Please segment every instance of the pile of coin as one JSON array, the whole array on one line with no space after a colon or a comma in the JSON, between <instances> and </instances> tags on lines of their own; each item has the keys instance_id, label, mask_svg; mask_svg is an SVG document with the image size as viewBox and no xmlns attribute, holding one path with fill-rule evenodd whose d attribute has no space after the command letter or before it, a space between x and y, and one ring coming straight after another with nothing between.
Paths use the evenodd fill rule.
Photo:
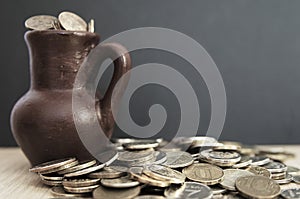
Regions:
<instances>
[{"instance_id":1,"label":"pile of coin","mask_svg":"<svg viewBox=\"0 0 300 199\"><path fill-rule=\"evenodd\" d=\"M51 30L49 29L58 30L79 31L83 31L94 32L94 20L92 19L87 23L79 16L74 13L66 11L59 13L58 18L53 16L47 15L41 15L33 16L29 18L25 21L25 27L31 30Z\"/></svg>"},{"instance_id":2,"label":"pile of coin","mask_svg":"<svg viewBox=\"0 0 300 199\"><path fill-rule=\"evenodd\" d=\"M29 170L38 173L43 183L49 186L53 186L52 191L53 195L60 197L92 197L97 199L122 198L152 199L173 198L195 199L199 198L264 198L268 199L280 196L287 199L300 197L300 188L288 189L283 189L282 185L290 183L300 183L300 170L295 167L288 166L274 157L280 157L288 153L284 151L263 150L253 146L246 146L236 142L219 142L213 138L200 136L189 138L177 138L169 142L162 139L145 140L124 138L114 139L113 148L97 156L97 160L89 160L80 162L74 158L68 158L60 160L56 160L38 165Z\"/></svg>"}]
</instances>

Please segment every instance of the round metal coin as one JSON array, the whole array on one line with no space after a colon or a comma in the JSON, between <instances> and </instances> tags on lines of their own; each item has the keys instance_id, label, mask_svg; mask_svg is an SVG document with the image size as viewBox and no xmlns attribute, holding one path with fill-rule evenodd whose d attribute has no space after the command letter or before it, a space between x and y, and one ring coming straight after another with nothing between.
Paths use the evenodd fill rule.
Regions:
<instances>
[{"instance_id":1,"label":"round metal coin","mask_svg":"<svg viewBox=\"0 0 300 199\"><path fill-rule=\"evenodd\" d=\"M56 186L58 187L53 187L51 190L51 192L53 196L62 197L85 197L89 195L86 194L81 194L77 193L75 194L64 192L66 191L62 188L64 187Z\"/></svg>"},{"instance_id":2,"label":"round metal coin","mask_svg":"<svg viewBox=\"0 0 300 199\"><path fill-rule=\"evenodd\" d=\"M85 161L81 162L77 165L73 167L57 172L60 174L65 174L74 172L84 169L88 168L96 164L96 160L87 160L89 161Z\"/></svg>"},{"instance_id":3,"label":"round metal coin","mask_svg":"<svg viewBox=\"0 0 300 199\"><path fill-rule=\"evenodd\" d=\"M293 181L298 184L300 184L300 175L294 175L293 177Z\"/></svg>"},{"instance_id":4,"label":"round metal coin","mask_svg":"<svg viewBox=\"0 0 300 199\"><path fill-rule=\"evenodd\" d=\"M182 172L185 174L188 179L195 181L200 182L207 185L212 185L220 183L223 179L224 175L224 173L222 169L216 166L210 164L202 163L196 163L198 164L193 164L185 168L184 168Z\"/></svg>"},{"instance_id":5,"label":"round metal coin","mask_svg":"<svg viewBox=\"0 0 300 199\"><path fill-rule=\"evenodd\" d=\"M29 18L25 21L25 27L29 29L36 30L47 30L53 28L53 24L57 19L56 17L47 15L39 15L37 16L33 16Z\"/></svg>"},{"instance_id":6,"label":"round metal coin","mask_svg":"<svg viewBox=\"0 0 300 199\"><path fill-rule=\"evenodd\" d=\"M235 188L236 180L240 177L249 176L253 176L254 174L250 172L245 170L235 169L228 169L224 170L224 179L220 184L222 187L228 190L232 191L236 191L236 186Z\"/></svg>"},{"instance_id":7,"label":"round metal coin","mask_svg":"<svg viewBox=\"0 0 300 199\"><path fill-rule=\"evenodd\" d=\"M294 188L292 189L283 190L281 193L281 196L286 199L300 199L300 188Z\"/></svg>"},{"instance_id":8,"label":"round metal coin","mask_svg":"<svg viewBox=\"0 0 300 199\"><path fill-rule=\"evenodd\" d=\"M64 190L70 193L89 193L93 191L95 189L101 185L91 185L93 186L81 187L70 187L64 186Z\"/></svg>"},{"instance_id":9,"label":"round metal coin","mask_svg":"<svg viewBox=\"0 0 300 199\"><path fill-rule=\"evenodd\" d=\"M147 166L143 169L143 173L144 173L150 177L160 180L166 180L172 183L182 183L184 182L186 177L183 173L162 165L149 165L151 166Z\"/></svg>"},{"instance_id":10,"label":"round metal coin","mask_svg":"<svg viewBox=\"0 0 300 199\"><path fill-rule=\"evenodd\" d=\"M271 176L271 172L266 169L267 168L256 166L252 166L246 169L246 170L256 175L264 176L270 178Z\"/></svg>"},{"instance_id":11,"label":"round metal coin","mask_svg":"<svg viewBox=\"0 0 300 199\"><path fill-rule=\"evenodd\" d=\"M193 158L189 153L181 151L182 152L166 152L167 159L164 163L163 165L167 166L171 168L180 168L188 166L192 164L194 160L193 159Z\"/></svg>"},{"instance_id":12,"label":"round metal coin","mask_svg":"<svg viewBox=\"0 0 300 199\"><path fill-rule=\"evenodd\" d=\"M94 166L81 170L71 173L65 174L65 177L75 177L80 176L94 172L101 169L105 166L105 164L102 164Z\"/></svg>"},{"instance_id":13,"label":"round metal coin","mask_svg":"<svg viewBox=\"0 0 300 199\"><path fill-rule=\"evenodd\" d=\"M74 31L87 31L87 25L85 21L82 18L75 14L70 12L65 11L65 12L60 13L58 17L60 23L65 30Z\"/></svg>"},{"instance_id":14,"label":"round metal coin","mask_svg":"<svg viewBox=\"0 0 300 199\"><path fill-rule=\"evenodd\" d=\"M264 167L264 168L268 169L271 173L275 173L286 172L287 170L287 166L285 164L278 162L272 161L270 162L262 167Z\"/></svg>"},{"instance_id":15,"label":"round metal coin","mask_svg":"<svg viewBox=\"0 0 300 199\"><path fill-rule=\"evenodd\" d=\"M123 176L123 177L111 179L101 179L101 183L103 186L115 188L127 188L134 187L140 184L139 181L133 180L128 176Z\"/></svg>"},{"instance_id":16,"label":"round metal coin","mask_svg":"<svg viewBox=\"0 0 300 199\"><path fill-rule=\"evenodd\" d=\"M100 186L94 190L93 193L93 198L96 199L114 199L118 198L123 199L130 199L135 197L138 195L139 195L141 188L138 186L132 188L124 189L120 189L108 188L101 186Z\"/></svg>"},{"instance_id":17,"label":"round metal coin","mask_svg":"<svg viewBox=\"0 0 300 199\"><path fill-rule=\"evenodd\" d=\"M47 171L49 170L58 168L62 166L70 163L76 161L76 159L74 158L67 158L63 159L55 160L43 163L33 167L34 168L29 169L30 172L40 172Z\"/></svg>"},{"instance_id":18,"label":"round metal coin","mask_svg":"<svg viewBox=\"0 0 300 199\"><path fill-rule=\"evenodd\" d=\"M281 189L279 185L273 180L263 176L244 176L246 177L241 177L236 180L236 186L237 190L247 197L259 199L265 198L265 199L269 198L273 198L277 197L280 193Z\"/></svg>"},{"instance_id":19,"label":"round metal coin","mask_svg":"<svg viewBox=\"0 0 300 199\"><path fill-rule=\"evenodd\" d=\"M262 166L267 164L271 161L270 158L263 156L254 156L256 157L251 157L252 161L251 165L258 166Z\"/></svg>"},{"instance_id":20,"label":"round metal coin","mask_svg":"<svg viewBox=\"0 0 300 199\"><path fill-rule=\"evenodd\" d=\"M154 141L140 141L140 142L124 143L123 146L124 148L132 150L141 150L151 148L155 148L159 146L159 143Z\"/></svg>"},{"instance_id":21,"label":"round metal coin","mask_svg":"<svg viewBox=\"0 0 300 199\"><path fill-rule=\"evenodd\" d=\"M64 179L62 183L64 185L62 186L71 187L85 187L94 185L99 184L97 183L101 180L99 179L87 179L83 178L81 179Z\"/></svg>"},{"instance_id":22,"label":"round metal coin","mask_svg":"<svg viewBox=\"0 0 300 199\"><path fill-rule=\"evenodd\" d=\"M104 178L107 179L116 178L126 175L126 172L118 171L109 167L104 167L103 170L96 172L91 173L87 176L91 178L96 178L100 179Z\"/></svg>"}]
</instances>

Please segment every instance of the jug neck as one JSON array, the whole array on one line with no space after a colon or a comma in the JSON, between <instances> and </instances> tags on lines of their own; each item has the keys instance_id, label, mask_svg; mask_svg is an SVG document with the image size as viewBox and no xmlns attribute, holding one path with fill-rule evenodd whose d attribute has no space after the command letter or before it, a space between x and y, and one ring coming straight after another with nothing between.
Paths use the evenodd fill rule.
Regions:
<instances>
[{"instance_id":1,"label":"jug neck","mask_svg":"<svg viewBox=\"0 0 300 199\"><path fill-rule=\"evenodd\" d=\"M41 90L46 89L72 89L78 71L84 59L90 51L93 48L100 42L100 36L94 33L77 31L53 30L49 30L47 31L28 31L25 35L25 39L29 52L31 80L31 89Z\"/></svg>"}]
</instances>

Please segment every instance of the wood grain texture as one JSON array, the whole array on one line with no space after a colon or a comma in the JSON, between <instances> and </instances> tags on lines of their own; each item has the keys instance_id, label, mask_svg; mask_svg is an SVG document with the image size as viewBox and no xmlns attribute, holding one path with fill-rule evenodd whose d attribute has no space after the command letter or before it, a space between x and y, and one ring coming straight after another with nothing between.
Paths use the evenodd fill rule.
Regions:
<instances>
[{"instance_id":1,"label":"wood grain texture","mask_svg":"<svg viewBox=\"0 0 300 199\"><path fill-rule=\"evenodd\" d=\"M39 179L38 175L29 172L30 165L28 161L23 154L19 148L0 148L0 158L1 162L0 171L0 198L11 199L26 199L28 198L37 199L56 198L51 195L50 188L42 184ZM300 167L300 145L296 146L279 146L289 152L295 153L297 158L286 161L286 164L293 166ZM292 183L288 185L282 186L283 189L287 188L296 187L300 188L300 185ZM272 146L263 146L267 148Z\"/></svg>"}]
</instances>

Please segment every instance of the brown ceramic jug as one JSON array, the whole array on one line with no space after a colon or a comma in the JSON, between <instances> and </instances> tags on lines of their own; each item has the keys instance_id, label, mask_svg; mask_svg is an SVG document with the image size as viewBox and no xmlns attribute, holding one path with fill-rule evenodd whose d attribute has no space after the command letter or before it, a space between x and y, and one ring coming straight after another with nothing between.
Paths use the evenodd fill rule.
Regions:
<instances>
[{"instance_id":1,"label":"brown ceramic jug","mask_svg":"<svg viewBox=\"0 0 300 199\"><path fill-rule=\"evenodd\" d=\"M29 49L30 61L31 85L29 90L16 104L13 109L11 116L11 126L14 137L28 159L34 165L51 160L68 157L76 157L80 160L84 160L92 158L91 154L86 149L77 134L72 112L72 91L77 73L81 65L91 49L98 45L100 38L97 34L88 32L55 30L50 30L46 31L30 31L25 34L25 40ZM130 58L125 48L118 44L112 43L104 45L106 49L119 56L114 62L114 73L108 89L102 98L95 102L99 122L107 137L111 137L114 124L114 120L111 111L111 98L113 89L117 82L131 67Z\"/></svg>"}]
</instances>

